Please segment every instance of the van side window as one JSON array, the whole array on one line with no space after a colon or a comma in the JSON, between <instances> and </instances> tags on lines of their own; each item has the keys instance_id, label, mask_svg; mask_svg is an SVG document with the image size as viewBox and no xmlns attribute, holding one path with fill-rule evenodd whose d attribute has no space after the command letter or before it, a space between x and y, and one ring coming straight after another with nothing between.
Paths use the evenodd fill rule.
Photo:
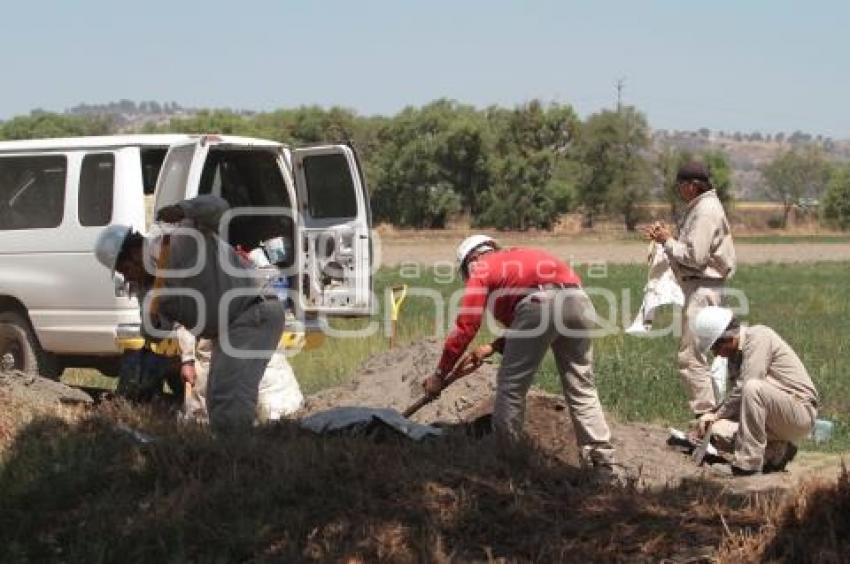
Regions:
<instances>
[{"instance_id":1,"label":"van side window","mask_svg":"<svg viewBox=\"0 0 850 564\"><path fill-rule=\"evenodd\" d=\"M357 216L357 207L355 190L346 158L341 154L307 156L303 159L304 171L308 194L308 208L311 217L316 219L333 218L353 218Z\"/></svg>"},{"instance_id":2,"label":"van side window","mask_svg":"<svg viewBox=\"0 0 850 564\"><path fill-rule=\"evenodd\" d=\"M63 155L49 156L3 157L0 160L0 229L9 230L47 228L59 227L63 220L67 164L67 158Z\"/></svg>"},{"instance_id":3,"label":"van side window","mask_svg":"<svg viewBox=\"0 0 850 564\"><path fill-rule=\"evenodd\" d=\"M81 168L78 201L78 217L81 226L101 226L108 225L112 217L114 178L115 161L113 153L104 153L100 154L87 154L83 159Z\"/></svg>"}]
</instances>

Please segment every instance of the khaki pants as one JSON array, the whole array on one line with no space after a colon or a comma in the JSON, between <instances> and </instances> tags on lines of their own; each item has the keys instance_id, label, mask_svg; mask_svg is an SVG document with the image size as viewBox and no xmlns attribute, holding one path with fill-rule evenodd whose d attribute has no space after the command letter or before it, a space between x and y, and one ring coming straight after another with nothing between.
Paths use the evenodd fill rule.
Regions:
<instances>
[{"instance_id":1,"label":"khaki pants","mask_svg":"<svg viewBox=\"0 0 850 564\"><path fill-rule=\"evenodd\" d=\"M198 338L195 353L196 358L195 367L196 376L191 395L185 400L184 409L184 414L187 419L201 423L209 423L206 398L207 398L207 385L210 361L213 348L213 341L210 339Z\"/></svg>"},{"instance_id":2,"label":"khaki pants","mask_svg":"<svg viewBox=\"0 0 850 564\"><path fill-rule=\"evenodd\" d=\"M497 375L497 394L495 402L493 422L497 440L504 446L509 448L517 444L522 438L527 393L547 350L551 347L559 372L564 393L579 445L588 463L613 463L614 450L610 442L610 434L596 390L592 368L592 345L587 331L595 326L596 310L582 289L571 288L536 293L523 299L517 306L513 323L506 333L503 360Z\"/></svg>"},{"instance_id":3,"label":"khaki pants","mask_svg":"<svg viewBox=\"0 0 850 564\"><path fill-rule=\"evenodd\" d=\"M696 337L691 326L699 312L707 306L720 305L722 296L723 281L714 282L703 280L681 282L685 302L682 313L681 335L677 357L677 362L682 384L688 396L689 407L696 416L713 409L718 401L713 392L710 365L707 356L698 351Z\"/></svg>"},{"instance_id":4,"label":"khaki pants","mask_svg":"<svg viewBox=\"0 0 850 564\"><path fill-rule=\"evenodd\" d=\"M266 300L253 305L241 313L227 328L230 347L239 351L264 351L258 358L238 358L227 354L223 348L222 336L214 340L207 385L207 405L211 426L217 431L223 431L250 428L256 416L259 383L272 355L277 348L284 326L284 305L277 300Z\"/></svg>"},{"instance_id":5,"label":"khaki pants","mask_svg":"<svg viewBox=\"0 0 850 564\"><path fill-rule=\"evenodd\" d=\"M761 470L765 459L765 450L769 442L780 441L796 442L806 437L813 427L816 416L815 407L802 401L765 380L747 380L742 389L740 419L738 433L735 445L734 464L740 468L750 470Z\"/></svg>"}]
</instances>

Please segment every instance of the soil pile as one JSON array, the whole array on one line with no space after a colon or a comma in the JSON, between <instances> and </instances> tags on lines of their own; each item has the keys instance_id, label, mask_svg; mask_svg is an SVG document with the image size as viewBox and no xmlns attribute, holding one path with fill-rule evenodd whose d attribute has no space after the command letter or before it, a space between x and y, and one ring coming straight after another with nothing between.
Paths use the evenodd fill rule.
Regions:
<instances>
[{"instance_id":1,"label":"soil pile","mask_svg":"<svg viewBox=\"0 0 850 564\"><path fill-rule=\"evenodd\" d=\"M348 385L323 390L305 399L304 411L308 414L340 406L355 406L392 408L401 412L423 396L421 382L435 369L441 353L442 342L437 339L426 339L401 348L397 348L375 356L366 361L350 380ZM421 423L457 423L468 421L475 407L492 397L495 390L496 365L484 364L477 371L448 387L435 401L419 410L411 419Z\"/></svg>"},{"instance_id":2,"label":"soil pile","mask_svg":"<svg viewBox=\"0 0 850 564\"><path fill-rule=\"evenodd\" d=\"M93 398L82 390L68 386L52 379L31 375L15 370L10 371L0 371L0 390L5 398L34 406L48 407L63 404L93 404Z\"/></svg>"},{"instance_id":3,"label":"soil pile","mask_svg":"<svg viewBox=\"0 0 850 564\"><path fill-rule=\"evenodd\" d=\"M620 423L608 414L608 421L618 460L639 486L652 488L677 485L684 481L703 478L723 481L728 490L740 493L788 489L805 479L815 477L833 479L839 474L841 465L838 457L817 453L801 453L785 472L745 478L732 478L727 475L729 466L724 464L697 466L687 454L666 444L670 431L664 426L645 423ZM390 407L401 412L422 396L421 382L436 366L442 347L442 340L427 339L373 356L353 375L348 385L324 390L306 398L302 414L308 414L340 406ZM437 400L424 407L411 418L417 422L429 424L466 424L477 422L476 428L485 427L492 412L497 366L485 363L479 370L448 387ZM527 400L525 430L529 438L538 448L570 466L579 465L578 450L572 422L563 396L532 389Z\"/></svg>"}]
</instances>

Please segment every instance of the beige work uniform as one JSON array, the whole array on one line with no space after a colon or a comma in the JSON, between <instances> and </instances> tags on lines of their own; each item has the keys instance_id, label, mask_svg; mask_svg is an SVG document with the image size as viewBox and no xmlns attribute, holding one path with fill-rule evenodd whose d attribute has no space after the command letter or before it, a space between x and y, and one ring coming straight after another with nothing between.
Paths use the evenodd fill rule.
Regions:
<instances>
[{"instance_id":1,"label":"beige work uniform","mask_svg":"<svg viewBox=\"0 0 850 564\"><path fill-rule=\"evenodd\" d=\"M683 291L685 301L682 313L681 335L677 359L680 377L689 399L689 406L696 415L712 410L719 399L715 397L711 382L710 366L706 355L698 350L696 337L691 326L701 308L712 305L720 305L725 281L735 272L736 260L730 227L721 203L714 190L709 190L690 201L685 215L679 225L677 239L669 238L664 244L664 249Z\"/></svg>"},{"instance_id":2,"label":"beige work uniform","mask_svg":"<svg viewBox=\"0 0 850 564\"><path fill-rule=\"evenodd\" d=\"M734 386L726 400L717 412L719 418L739 422L735 446L734 463L737 467L748 470L761 470L769 441L797 441L807 436L813 427L817 413L818 394L801 360L786 342L768 326L741 327L739 340L740 354L729 361L729 377Z\"/></svg>"}]
</instances>

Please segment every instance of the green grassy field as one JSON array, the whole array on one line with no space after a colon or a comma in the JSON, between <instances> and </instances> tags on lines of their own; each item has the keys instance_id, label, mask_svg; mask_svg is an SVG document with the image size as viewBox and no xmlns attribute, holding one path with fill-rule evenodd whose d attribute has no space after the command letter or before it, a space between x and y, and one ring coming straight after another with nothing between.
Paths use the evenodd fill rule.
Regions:
<instances>
[{"instance_id":1,"label":"green grassy field","mask_svg":"<svg viewBox=\"0 0 850 564\"><path fill-rule=\"evenodd\" d=\"M816 264L773 264L741 267L731 286L743 291L749 301L751 313L744 320L751 324L762 323L772 327L787 340L803 359L821 395L822 405L819 416L834 421L836 425L832 442L819 446L807 443L807 447L840 452L850 449L850 366L848 338L850 331L850 287L846 282L850 269L849 263L820 263ZM689 418L674 363L677 339L671 335L653 338L630 337L620 331L595 341L595 369L603 406L621 420L683 425ZM291 360L304 393L309 393L343 383L369 356L387 350L386 299L381 299L379 316L369 321L338 321L333 326L343 329L365 329L370 323L375 329L372 335L353 338L330 337L321 348L300 353ZM581 271L586 287L612 291L621 309L625 292L631 302L625 313L612 312L605 301L594 295L598 313L622 327L630 322L640 303L646 268L639 265L611 265L603 270ZM435 327L436 311L432 298L417 297L412 290L403 307L398 326L399 344L432 335L443 336L450 321L446 304L443 327ZM447 301L460 287L459 282L445 283L446 275L423 267L420 272L402 272L396 269L382 269L375 277L376 295L385 297L387 288L400 283L442 296ZM69 383L106 387L114 386L114 381L85 371L68 371L63 379ZM552 356L548 354L536 384L549 391L561 392ZM658 316L657 326L668 327L673 313L667 310ZM489 338L485 333L477 341Z\"/></svg>"},{"instance_id":2,"label":"green grassy field","mask_svg":"<svg viewBox=\"0 0 850 564\"><path fill-rule=\"evenodd\" d=\"M744 292L750 303L750 314L744 320L750 324L763 323L776 329L802 357L823 399L820 417L832 419L836 424L832 442L820 447L810 444L806 447L838 451L850 449L850 367L848 337L850 330L850 287L846 282L850 266L846 263L743 266L731 285ZM619 333L597 339L595 346L595 368L603 406L621 420L635 420L682 425L689 417L674 364L676 337L638 338ZM322 348L300 354L291 360L305 393L341 383L370 355L386 349L387 344L382 324L377 335L360 338L329 338ZM587 287L611 290L622 302L623 291L632 298L626 317L628 324L640 302L646 271L643 266L614 265L603 271L581 272ZM399 324L400 343L435 334L435 313L431 299L411 296L405 301ZM405 282L408 286L435 290L447 298L459 288L459 283L439 284L430 270L424 269L417 277L386 269L378 273L374 285L379 296L391 285ZM560 386L552 357L548 355L536 382L548 391L559 392ZM610 318L610 309L603 300L594 297L599 315ZM658 326L669 326L671 312L664 312L657 320ZM365 326L362 322L349 321L340 325L346 327ZM620 313L619 326L625 324Z\"/></svg>"}]
</instances>

